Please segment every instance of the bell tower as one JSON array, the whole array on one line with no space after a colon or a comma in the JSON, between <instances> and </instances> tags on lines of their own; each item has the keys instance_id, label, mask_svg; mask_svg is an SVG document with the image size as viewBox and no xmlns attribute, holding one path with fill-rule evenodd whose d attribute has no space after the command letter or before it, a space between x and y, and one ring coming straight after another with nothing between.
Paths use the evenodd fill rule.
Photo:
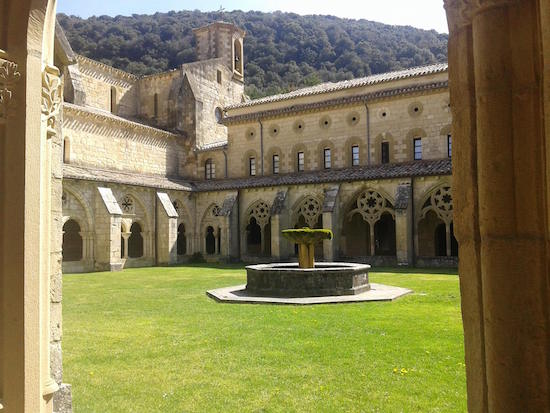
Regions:
<instances>
[{"instance_id":1,"label":"bell tower","mask_svg":"<svg viewBox=\"0 0 550 413\"><path fill-rule=\"evenodd\" d=\"M215 22L208 25L193 30L197 41L197 52L198 60L200 61L218 58L222 58L224 62L233 74L233 79L242 82L244 81L244 53L243 44L245 33L243 30L232 24L224 22Z\"/></svg>"}]
</instances>

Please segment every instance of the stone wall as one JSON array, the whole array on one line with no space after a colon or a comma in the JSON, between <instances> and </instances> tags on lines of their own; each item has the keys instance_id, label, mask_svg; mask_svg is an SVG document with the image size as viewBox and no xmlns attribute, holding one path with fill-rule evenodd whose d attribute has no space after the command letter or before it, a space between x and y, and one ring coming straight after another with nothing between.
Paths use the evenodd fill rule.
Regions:
<instances>
[{"instance_id":1,"label":"stone wall","mask_svg":"<svg viewBox=\"0 0 550 413\"><path fill-rule=\"evenodd\" d=\"M217 110L221 117L223 108L232 104L239 103L243 100L244 86L241 82L236 81L232 79L232 72L218 59L193 63L183 65L182 70L189 79L195 100L196 108L196 146L200 148L216 143L227 141L227 128L218 121L216 113ZM218 70L221 74L220 84L218 81Z\"/></svg>"},{"instance_id":2,"label":"stone wall","mask_svg":"<svg viewBox=\"0 0 550 413\"><path fill-rule=\"evenodd\" d=\"M352 146L359 146L359 165L367 165L369 161L367 147L370 143L370 164L381 163L381 142L389 142L390 162L401 162L413 160L413 138L422 137L422 159L438 159L447 157L447 136L450 132L451 118L448 91L442 91L416 96L404 96L368 104L368 123L367 119L367 109L364 104L360 104L330 108L320 111L290 114L260 121L253 120L240 123L230 123L228 127L229 177L243 177L249 175L249 160L252 156L256 161L256 175L262 174L270 176L273 172L273 155L279 155L280 163L279 173L297 172L297 152L305 152L305 171L324 170L324 148L331 148L331 169L352 167Z\"/></svg>"},{"instance_id":3,"label":"stone wall","mask_svg":"<svg viewBox=\"0 0 550 413\"><path fill-rule=\"evenodd\" d=\"M111 112L111 105L112 87L116 93L112 94L115 98L113 113L123 116L131 116L137 114L137 91L135 86L138 78L133 75L114 68L88 58L81 56L77 56L78 65L81 76L82 85L86 94L86 105L106 111Z\"/></svg>"},{"instance_id":4,"label":"stone wall","mask_svg":"<svg viewBox=\"0 0 550 413\"><path fill-rule=\"evenodd\" d=\"M186 160L187 152L183 144L183 139L177 135L142 125L106 114L73 105L65 104L64 131L65 144L69 145L67 162L78 165L130 172L178 176L181 161Z\"/></svg>"}]
</instances>

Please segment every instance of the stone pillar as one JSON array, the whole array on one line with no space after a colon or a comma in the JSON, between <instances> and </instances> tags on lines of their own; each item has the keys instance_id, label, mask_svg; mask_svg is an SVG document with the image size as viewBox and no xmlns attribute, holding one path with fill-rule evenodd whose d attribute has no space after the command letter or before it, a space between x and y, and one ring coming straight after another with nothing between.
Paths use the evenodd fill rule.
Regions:
<instances>
[{"instance_id":1,"label":"stone pillar","mask_svg":"<svg viewBox=\"0 0 550 413\"><path fill-rule=\"evenodd\" d=\"M448 222L445 223L446 235L446 256L449 257L451 256L451 238L450 223Z\"/></svg>"},{"instance_id":2,"label":"stone pillar","mask_svg":"<svg viewBox=\"0 0 550 413\"><path fill-rule=\"evenodd\" d=\"M157 192L157 199L158 197L156 216L157 222L156 229L157 255L157 262L159 265L174 264L177 262L177 223L178 215L167 193L163 193Z\"/></svg>"},{"instance_id":3,"label":"stone pillar","mask_svg":"<svg viewBox=\"0 0 550 413\"><path fill-rule=\"evenodd\" d=\"M265 230L267 225L271 225L268 223L263 226L260 227L261 233L261 246L260 255L263 255L265 251L265 247L266 243L265 236L266 230Z\"/></svg>"},{"instance_id":4,"label":"stone pillar","mask_svg":"<svg viewBox=\"0 0 550 413\"><path fill-rule=\"evenodd\" d=\"M449 44L449 76L453 122L453 183L454 220L459 249L459 266L466 355L468 407L471 412L535 412L550 411L550 319L548 310L550 301L548 204L549 166L543 148L548 151L550 140L544 129L543 113L550 105L550 95L543 92L543 74L548 75L548 49L543 51L541 39L550 40L547 15L550 4L548 0L473 2L447 0L446 5L450 31Z\"/></svg>"},{"instance_id":5,"label":"stone pillar","mask_svg":"<svg viewBox=\"0 0 550 413\"><path fill-rule=\"evenodd\" d=\"M322 213L322 220L323 228L330 229L333 233L333 240L323 240L323 253L325 261L332 261L336 258L338 246L339 246L342 239L340 233L341 233L338 222L339 220L339 208L338 206L340 185L334 185L325 189Z\"/></svg>"},{"instance_id":6,"label":"stone pillar","mask_svg":"<svg viewBox=\"0 0 550 413\"><path fill-rule=\"evenodd\" d=\"M0 402L6 412L50 413L53 408L53 395L59 389L51 368L55 366L54 353L50 353L52 345L59 344L61 323L60 289L53 298L54 288L60 287L61 279L61 204L51 199L61 195L61 182L59 171L54 164L58 159L52 157L56 144L51 142L60 132L58 118L63 93L58 71L52 67L56 1L21 1L7 0L2 3L0 45L0 136L0 247Z\"/></svg>"},{"instance_id":7,"label":"stone pillar","mask_svg":"<svg viewBox=\"0 0 550 413\"><path fill-rule=\"evenodd\" d=\"M98 187L94 211L95 215L94 219L95 227L95 239L96 245L94 249L96 258L95 263L96 270L105 271L116 271L122 269L121 252L121 230L122 212L110 188Z\"/></svg>"},{"instance_id":8,"label":"stone pillar","mask_svg":"<svg viewBox=\"0 0 550 413\"><path fill-rule=\"evenodd\" d=\"M121 235L123 239L124 245L123 252L121 255L121 259L125 259L124 260L128 259L128 240L131 235L131 233L129 232L122 232Z\"/></svg>"},{"instance_id":9,"label":"stone pillar","mask_svg":"<svg viewBox=\"0 0 550 413\"><path fill-rule=\"evenodd\" d=\"M334 260L335 254L335 249L336 243L332 240L328 240L324 239L323 242L323 249L324 261L331 262ZM323 212L322 216L323 228L328 229L334 232L333 219L333 212Z\"/></svg>"},{"instance_id":10,"label":"stone pillar","mask_svg":"<svg viewBox=\"0 0 550 413\"><path fill-rule=\"evenodd\" d=\"M412 265L413 261L413 234L412 230L413 224L411 189L410 183L398 185L395 201L395 213L396 251L397 265L404 266Z\"/></svg>"},{"instance_id":11,"label":"stone pillar","mask_svg":"<svg viewBox=\"0 0 550 413\"><path fill-rule=\"evenodd\" d=\"M281 235L280 220L280 215L271 216L270 222L271 228L271 257L275 260L279 261L281 256L280 247L280 241L282 237Z\"/></svg>"},{"instance_id":12,"label":"stone pillar","mask_svg":"<svg viewBox=\"0 0 550 413\"><path fill-rule=\"evenodd\" d=\"M375 251L376 253L375 246L375 234L374 230L375 222L367 222L369 223L369 227L370 247L370 254L371 256L375 256Z\"/></svg>"}]
</instances>

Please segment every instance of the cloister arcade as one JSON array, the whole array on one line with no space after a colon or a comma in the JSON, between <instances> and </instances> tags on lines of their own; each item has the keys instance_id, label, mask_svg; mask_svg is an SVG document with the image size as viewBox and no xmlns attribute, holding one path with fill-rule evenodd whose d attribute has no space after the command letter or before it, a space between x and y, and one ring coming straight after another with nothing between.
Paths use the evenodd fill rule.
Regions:
<instances>
[{"instance_id":1,"label":"cloister arcade","mask_svg":"<svg viewBox=\"0 0 550 413\"><path fill-rule=\"evenodd\" d=\"M187 262L194 253L201 253L207 261L242 260L248 262L271 259L291 260L296 258L296 247L279 235L284 228L330 228L337 234L327 250L325 243L314 246L317 260L350 259L382 265L395 265L398 260L398 237L411 237L415 256L425 265L456 265L457 245L453 230L451 189L448 183L438 183L434 179L434 184L426 188L414 209L417 213L409 219L414 232L403 234L403 229L396 224L395 196L380 187L366 185L357 186L344 198L337 201L338 207L331 212L325 210L326 199L321 190L297 192L274 217L272 194L244 204L237 202L238 207L244 210L240 223L230 218L239 212L223 211L223 199L207 203L206 207L194 210L188 195L171 192L169 198L174 210L173 225L163 226L156 223L164 212L153 209L155 192L114 186L112 190L115 200L120 207L120 218L111 222L119 231L118 247L112 250L114 244L105 242L105 229L98 229L109 216L107 211L98 207L98 201L90 195L93 189L78 189L70 182L65 182L63 194L63 268L68 272L92 271L106 268L99 262L110 255L118 268L153 265L159 263L158 250L164 239L173 243L168 254L174 254L173 262Z\"/></svg>"}]
</instances>

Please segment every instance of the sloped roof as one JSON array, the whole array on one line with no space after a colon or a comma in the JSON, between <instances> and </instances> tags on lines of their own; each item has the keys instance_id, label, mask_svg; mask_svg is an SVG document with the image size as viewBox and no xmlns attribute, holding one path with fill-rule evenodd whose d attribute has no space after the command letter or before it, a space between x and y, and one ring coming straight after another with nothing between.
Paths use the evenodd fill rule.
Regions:
<instances>
[{"instance_id":1,"label":"sloped roof","mask_svg":"<svg viewBox=\"0 0 550 413\"><path fill-rule=\"evenodd\" d=\"M451 159L442 159L440 160L429 160L390 164L384 164L333 170L314 171L298 173L217 180L195 181L187 181L178 177L170 177L109 170L67 164L63 164L63 177L69 179L79 179L91 181L114 183L156 188L198 192L205 192L279 186L307 184L318 184L336 182L365 181L379 179L387 179L423 176L450 175L452 171Z\"/></svg>"},{"instance_id":2,"label":"sloped roof","mask_svg":"<svg viewBox=\"0 0 550 413\"><path fill-rule=\"evenodd\" d=\"M168 189L186 191L192 191L193 187L190 183L180 178L174 178L157 175L151 175L127 172L72 165L70 164L63 164L63 177L70 179L78 179L90 181L113 183L155 188L162 189Z\"/></svg>"},{"instance_id":3,"label":"sloped roof","mask_svg":"<svg viewBox=\"0 0 550 413\"><path fill-rule=\"evenodd\" d=\"M372 75L365 77L337 82L328 82L309 87L303 88L287 93L270 96L228 106L224 109L231 109L248 107L266 103L278 102L301 97L326 93L358 87L367 86L392 81L445 72L448 68L448 63L439 63L431 65L416 67L402 70Z\"/></svg>"},{"instance_id":4,"label":"sloped roof","mask_svg":"<svg viewBox=\"0 0 550 413\"><path fill-rule=\"evenodd\" d=\"M440 160L433 160L417 161L393 164L385 164L357 167L335 170L325 170L287 174L216 180L197 181L193 182L195 189L200 192L227 190L291 185L328 183L332 182L363 181L379 179L387 179L417 176L449 175L453 172L450 158Z\"/></svg>"}]
</instances>

